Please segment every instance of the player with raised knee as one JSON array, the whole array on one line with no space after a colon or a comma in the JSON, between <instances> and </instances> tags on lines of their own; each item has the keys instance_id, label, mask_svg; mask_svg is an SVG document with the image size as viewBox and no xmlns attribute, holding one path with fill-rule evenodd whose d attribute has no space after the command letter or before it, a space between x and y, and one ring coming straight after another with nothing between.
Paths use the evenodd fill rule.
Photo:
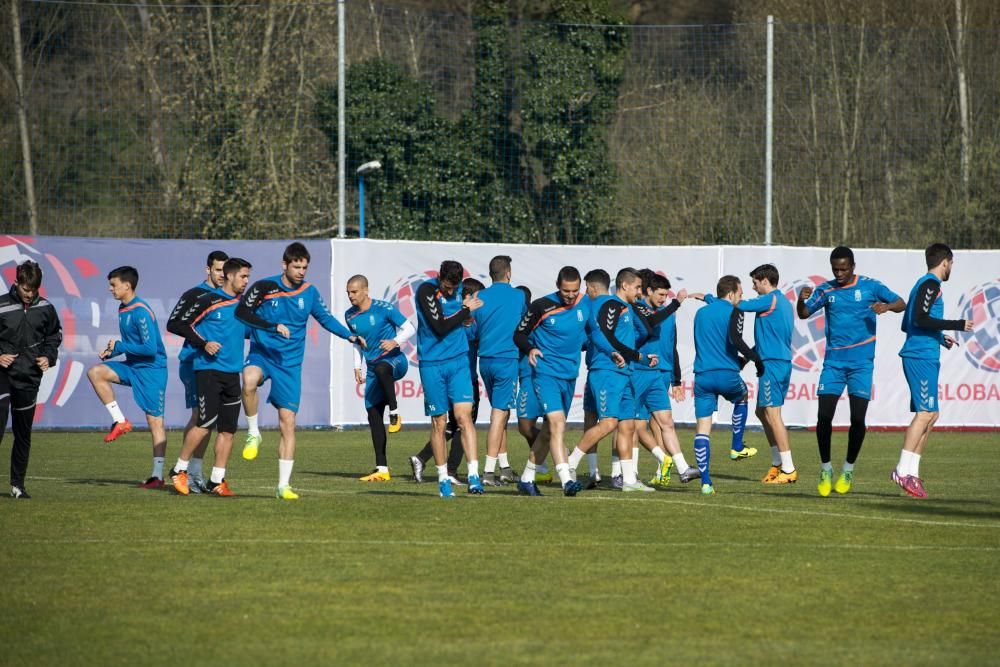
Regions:
<instances>
[{"instance_id":1,"label":"player with raised knee","mask_svg":"<svg viewBox=\"0 0 1000 667\"><path fill-rule=\"evenodd\" d=\"M703 495L713 495L715 491L710 474L710 438L713 414L717 411L719 395L734 404L734 423L738 409L742 409L744 424L748 395L747 388L740 375L740 368L749 360L755 364L758 378L764 375L765 366L756 350L751 349L742 338L744 314L734 306L740 302L743 293L740 281L736 276L726 275L717 282L716 296L704 295L706 305L697 311L694 322L695 362L694 367L695 377L694 390L696 425L694 444L695 457L701 474ZM731 451L739 451L737 439L742 439L743 429L734 430Z\"/></svg>"},{"instance_id":2,"label":"player with raised knee","mask_svg":"<svg viewBox=\"0 0 1000 667\"><path fill-rule=\"evenodd\" d=\"M899 462L889 477L911 497L922 498L928 497L918 470L921 457L941 408L937 400L941 348L950 349L958 342L943 331L971 331L974 323L969 320L943 320L944 306L941 291L942 283L949 280L954 262L953 251L944 243L934 243L925 249L927 272L917 280L909 295L902 323L906 339L899 353L911 396L910 409L915 415L906 431Z\"/></svg>"},{"instance_id":3,"label":"player with raised knee","mask_svg":"<svg viewBox=\"0 0 1000 667\"><path fill-rule=\"evenodd\" d=\"M195 352L191 359L197 386L198 419L195 425L186 432L179 456L170 474L175 490L183 496L192 492L190 466L198 449L214 427L216 431L213 467L204 493L226 497L233 496L226 477L226 468L238 422L241 400L240 373L243 365L246 327L234 314L249 281L251 263L241 258L228 258L223 265L224 283L218 290L206 290L177 316L168 321L167 330L183 338Z\"/></svg>"},{"instance_id":4,"label":"player with raised knee","mask_svg":"<svg viewBox=\"0 0 1000 667\"><path fill-rule=\"evenodd\" d=\"M761 423L770 447L772 460L770 469L761 481L766 484L785 484L797 482L798 476L792 458L788 433L783 421L781 411L790 382L791 372L791 341L794 323L794 316L791 304L778 289L779 273L773 264L762 264L750 272L753 287L759 296L755 298L741 301L735 306L742 312L755 313L754 330L755 349L765 364L765 373L759 380L755 413Z\"/></svg>"},{"instance_id":5,"label":"player with raised knee","mask_svg":"<svg viewBox=\"0 0 1000 667\"><path fill-rule=\"evenodd\" d=\"M800 291L796 305L797 314L802 319L807 319L820 308L824 309L826 342L823 367L818 384L818 410L816 434L821 463L820 479L817 488L822 497L829 496L831 489L845 495L853 485L854 467L866 434L865 418L872 391L877 316L889 311L902 312L906 305L900 297L878 280L856 274L853 250L840 245L831 251L830 262L834 278L813 289L807 286ZM846 386L850 408L850 423L847 452L841 474L834 485L831 458L832 424L838 401Z\"/></svg>"},{"instance_id":6,"label":"player with raised knee","mask_svg":"<svg viewBox=\"0 0 1000 667\"><path fill-rule=\"evenodd\" d=\"M256 458L261 440L258 424L258 388L265 382L271 382L268 400L277 410L280 432L278 451L279 476L275 497L286 500L299 499L290 484L296 444L295 424L301 393L301 377L308 321L311 316L325 329L339 338L366 346L364 339L353 334L329 312L317 287L305 281L311 255L302 243L292 242L283 252L282 273L256 282L246 290L236 310L236 317L250 328L250 348L243 370L243 402L248 421L248 434L242 457L250 461Z\"/></svg>"},{"instance_id":7,"label":"player with raised knee","mask_svg":"<svg viewBox=\"0 0 1000 667\"><path fill-rule=\"evenodd\" d=\"M163 418L165 394L167 382L167 365L165 349L154 312L147 302L136 296L139 274L132 266L121 266L108 273L109 292L120 304L118 312L120 339L111 339L98 356L104 362L88 369L88 377L97 395L115 422L103 442L110 443L132 430L133 426L126 418L116 400L112 383L131 387L135 402L145 414L151 435L153 464L150 476L138 486L149 489L164 488L163 471L167 441ZM122 353L125 357L125 361L107 361Z\"/></svg>"},{"instance_id":8,"label":"player with raised knee","mask_svg":"<svg viewBox=\"0 0 1000 667\"><path fill-rule=\"evenodd\" d=\"M536 396L544 413L549 439L545 441L536 440L518 485L519 494L533 496L541 496L535 480L536 462L544 459L543 450L546 446L551 452L564 494L568 496L575 496L583 486L571 478L564 442L567 418L574 395L589 314L589 305L580 293L581 277L576 267L566 266L560 269L556 282L557 291L533 301L518 326L513 338L520 351L527 356L532 369L532 380Z\"/></svg>"}]
</instances>

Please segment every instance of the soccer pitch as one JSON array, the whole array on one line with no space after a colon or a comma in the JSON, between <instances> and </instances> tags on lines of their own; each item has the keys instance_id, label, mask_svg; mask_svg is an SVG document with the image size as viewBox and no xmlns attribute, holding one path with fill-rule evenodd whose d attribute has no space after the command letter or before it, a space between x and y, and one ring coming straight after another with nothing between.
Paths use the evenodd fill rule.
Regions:
<instances>
[{"instance_id":1,"label":"soccer pitch","mask_svg":"<svg viewBox=\"0 0 1000 667\"><path fill-rule=\"evenodd\" d=\"M36 433L27 485L33 500L0 500L4 621L0 626L3 665L80 664L421 664L453 662L499 664L729 663L986 664L998 656L1000 514L995 500L1000 457L997 434L933 434L922 468L930 499L912 500L887 479L902 443L900 433L870 433L858 463L853 491L821 499L814 490L818 464L813 433L792 432L792 444L801 476L799 484L777 488L759 484L770 460L761 433L748 433L748 443L762 450L753 460L729 462L727 437L716 436L713 449L714 497L702 497L695 482L637 496L602 489L563 499L556 486L541 487L546 498L519 497L511 486L443 502L434 483L413 484L406 458L424 443L428 431L407 427L388 441L393 482L367 485L355 479L372 468L369 433L300 431L293 484L303 497L295 503L275 500L277 433L266 432L259 459L247 463L235 452L227 474L237 498L186 496L134 488L149 472L148 434L136 432L105 446L97 433ZM513 429L509 436L515 469L523 464L525 445ZM842 460L846 435L834 434L834 467ZM177 458L179 434L171 431L167 467ZM650 478L654 461L644 453L641 476ZM601 469L609 472L607 440L601 446ZM680 434L689 457L691 432ZM9 434L1 451L9 456Z\"/></svg>"}]
</instances>

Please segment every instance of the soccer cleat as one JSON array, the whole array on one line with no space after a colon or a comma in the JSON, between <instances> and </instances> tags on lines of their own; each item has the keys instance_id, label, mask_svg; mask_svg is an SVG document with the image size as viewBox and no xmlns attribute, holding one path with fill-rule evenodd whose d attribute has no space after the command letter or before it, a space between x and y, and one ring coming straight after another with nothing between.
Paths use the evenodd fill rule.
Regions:
<instances>
[{"instance_id":1,"label":"soccer cleat","mask_svg":"<svg viewBox=\"0 0 1000 667\"><path fill-rule=\"evenodd\" d=\"M740 460L749 458L755 456L757 452L757 449L752 447L744 447L742 450L738 451L730 449L730 456L731 460Z\"/></svg>"},{"instance_id":2,"label":"soccer cleat","mask_svg":"<svg viewBox=\"0 0 1000 667\"><path fill-rule=\"evenodd\" d=\"M369 474L358 479L359 481L368 482L385 482L391 480L391 476L388 471L382 472L377 469L375 469Z\"/></svg>"},{"instance_id":3,"label":"soccer cleat","mask_svg":"<svg viewBox=\"0 0 1000 667\"><path fill-rule=\"evenodd\" d=\"M467 485L458 478L455 473L450 473L448 478L452 485L460 487Z\"/></svg>"},{"instance_id":4,"label":"soccer cleat","mask_svg":"<svg viewBox=\"0 0 1000 667\"><path fill-rule=\"evenodd\" d=\"M542 473L536 472L536 476L535 481L536 484L547 484L553 482L553 473L550 471Z\"/></svg>"},{"instance_id":5,"label":"soccer cleat","mask_svg":"<svg viewBox=\"0 0 1000 667\"><path fill-rule=\"evenodd\" d=\"M411 456L409 460L413 474L414 483L423 483L422 475L424 470L424 463L416 456Z\"/></svg>"},{"instance_id":6,"label":"soccer cleat","mask_svg":"<svg viewBox=\"0 0 1000 667\"><path fill-rule=\"evenodd\" d=\"M483 486L497 487L503 484L496 476L495 472L485 472L481 478L481 482Z\"/></svg>"},{"instance_id":7,"label":"soccer cleat","mask_svg":"<svg viewBox=\"0 0 1000 667\"><path fill-rule=\"evenodd\" d=\"M157 477L150 477L145 482L137 484L137 488L150 489L160 489L165 487L165 484L163 480Z\"/></svg>"},{"instance_id":8,"label":"soccer cleat","mask_svg":"<svg viewBox=\"0 0 1000 667\"><path fill-rule=\"evenodd\" d=\"M530 482L518 481L517 486L519 495L532 496L542 496L536 482Z\"/></svg>"},{"instance_id":9,"label":"soccer cleat","mask_svg":"<svg viewBox=\"0 0 1000 667\"><path fill-rule=\"evenodd\" d=\"M906 476L904 483L904 491L909 495L916 498L927 498L928 496L923 486L922 480L918 477L914 476Z\"/></svg>"},{"instance_id":10,"label":"soccer cleat","mask_svg":"<svg viewBox=\"0 0 1000 667\"><path fill-rule=\"evenodd\" d=\"M623 484L622 491L627 493L634 492L653 492L656 490L652 487L648 486L637 480L635 483L629 484Z\"/></svg>"},{"instance_id":11,"label":"soccer cleat","mask_svg":"<svg viewBox=\"0 0 1000 667\"><path fill-rule=\"evenodd\" d=\"M601 477L598 471L593 474L594 475L589 475L586 479L583 486L584 490L590 490L597 489L601 481Z\"/></svg>"},{"instance_id":12,"label":"soccer cleat","mask_svg":"<svg viewBox=\"0 0 1000 667\"><path fill-rule=\"evenodd\" d=\"M30 499L31 497L23 486L12 486L10 494L12 498L17 499Z\"/></svg>"},{"instance_id":13,"label":"soccer cleat","mask_svg":"<svg viewBox=\"0 0 1000 667\"><path fill-rule=\"evenodd\" d=\"M761 480L762 483L767 484L775 483L775 479L776 479L781 470L779 465L772 465L769 469L767 473Z\"/></svg>"},{"instance_id":14,"label":"soccer cleat","mask_svg":"<svg viewBox=\"0 0 1000 667\"><path fill-rule=\"evenodd\" d=\"M246 460L253 460L257 457L262 440L261 435L253 435L248 433L247 435L242 453L242 457Z\"/></svg>"},{"instance_id":15,"label":"soccer cleat","mask_svg":"<svg viewBox=\"0 0 1000 667\"><path fill-rule=\"evenodd\" d=\"M191 493L200 494L209 493L209 488L204 478L200 476L193 476L189 474L189 488Z\"/></svg>"},{"instance_id":16,"label":"soccer cleat","mask_svg":"<svg viewBox=\"0 0 1000 667\"><path fill-rule=\"evenodd\" d=\"M818 492L821 497L828 497L832 489L832 470L821 469L820 480L817 487Z\"/></svg>"},{"instance_id":17,"label":"soccer cleat","mask_svg":"<svg viewBox=\"0 0 1000 667\"><path fill-rule=\"evenodd\" d=\"M701 495L715 495L715 491L712 484L704 484L703 482L701 489Z\"/></svg>"},{"instance_id":18,"label":"soccer cleat","mask_svg":"<svg viewBox=\"0 0 1000 667\"><path fill-rule=\"evenodd\" d=\"M387 430L390 433L398 433L402 428L402 420L400 414L389 414L389 424Z\"/></svg>"},{"instance_id":19,"label":"soccer cleat","mask_svg":"<svg viewBox=\"0 0 1000 667\"><path fill-rule=\"evenodd\" d=\"M216 484L212 482L209 482L206 488L208 494L224 497L231 497L235 495L230 489L226 480L224 480L220 483Z\"/></svg>"},{"instance_id":20,"label":"soccer cleat","mask_svg":"<svg viewBox=\"0 0 1000 667\"><path fill-rule=\"evenodd\" d=\"M169 475L173 483L174 488L177 493L187 496L190 492L189 483L189 477L187 471L176 471L171 468Z\"/></svg>"},{"instance_id":21,"label":"soccer cleat","mask_svg":"<svg viewBox=\"0 0 1000 667\"><path fill-rule=\"evenodd\" d=\"M623 475L612 476L611 480L610 485L612 489L621 490L623 487Z\"/></svg>"},{"instance_id":22,"label":"soccer cleat","mask_svg":"<svg viewBox=\"0 0 1000 667\"><path fill-rule=\"evenodd\" d=\"M571 497L575 496L581 491L583 487L582 483L574 479L566 483L566 484L563 488L563 492L564 496Z\"/></svg>"},{"instance_id":23,"label":"soccer cleat","mask_svg":"<svg viewBox=\"0 0 1000 667\"><path fill-rule=\"evenodd\" d=\"M502 467L500 471L499 480L502 484L516 483L519 479L519 474L510 467Z\"/></svg>"},{"instance_id":24,"label":"soccer cleat","mask_svg":"<svg viewBox=\"0 0 1000 667\"><path fill-rule=\"evenodd\" d=\"M679 475L681 483L686 484L693 480L700 479L700 471L697 467L693 466L689 466L684 472Z\"/></svg>"},{"instance_id":25,"label":"soccer cleat","mask_svg":"<svg viewBox=\"0 0 1000 667\"><path fill-rule=\"evenodd\" d=\"M439 494L441 498L454 498L455 496L450 478L449 479L441 480L439 482Z\"/></svg>"},{"instance_id":26,"label":"soccer cleat","mask_svg":"<svg viewBox=\"0 0 1000 667\"><path fill-rule=\"evenodd\" d=\"M853 480L853 471L842 471L834 486L834 490L839 494L845 494L849 492L852 486Z\"/></svg>"},{"instance_id":27,"label":"soccer cleat","mask_svg":"<svg viewBox=\"0 0 1000 667\"><path fill-rule=\"evenodd\" d=\"M649 483L652 486L657 486L666 487L669 485L671 476L671 469L673 462L671 458L665 457L663 461L658 468L654 476Z\"/></svg>"},{"instance_id":28,"label":"soccer cleat","mask_svg":"<svg viewBox=\"0 0 1000 667\"><path fill-rule=\"evenodd\" d=\"M133 430L133 425L127 419L123 422L116 422L112 427L108 434L104 437L103 441L106 443L110 443Z\"/></svg>"},{"instance_id":29,"label":"soccer cleat","mask_svg":"<svg viewBox=\"0 0 1000 667\"><path fill-rule=\"evenodd\" d=\"M769 481L765 478L764 484L789 484L797 482L798 476L797 469L789 473L782 472L779 467L779 472L774 478Z\"/></svg>"},{"instance_id":30,"label":"soccer cleat","mask_svg":"<svg viewBox=\"0 0 1000 667\"><path fill-rule=\"evenodd\" d=\"M467 490L469 494L480 495L484 494L484 487L480 478L478 475L472 475L468 477L468 488Z\"/></svg>"},{"instance_id":31,"label":"soccer cleat","mask_svg":"<svg viewBox=\"0 0 1000 667\"><path fill-rule=\"evenodd\" d=\"M276 498L284 500L296 500L300 498L299 494L295 493L289 485L285 485L277 487L276 492Z\"/></svg>"}]
</instances>

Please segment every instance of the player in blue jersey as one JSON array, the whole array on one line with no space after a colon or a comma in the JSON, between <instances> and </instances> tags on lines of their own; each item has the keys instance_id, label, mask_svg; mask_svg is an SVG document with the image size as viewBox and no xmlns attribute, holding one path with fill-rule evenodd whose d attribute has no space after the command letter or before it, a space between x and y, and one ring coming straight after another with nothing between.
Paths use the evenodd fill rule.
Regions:
<instances>
[{"instance_id":1,"label":"player in blue jersey","mask_svg":"<svg viewBox=\"0 0 1000 667\"><path fill-rule=\"evenodd\" d=\"M583 393L584 433L594 427L599 421L596 403L590 382L590 370L594 359L595 349L590 340L589 328L584 357L584 364L588 371L588 375L584 385ZM598 268L588 271L584 278L587 299L592 313L594 301L603 295L609 294L611 279L607 271ZM598 448L601 441L597 441L586 455L590 475L582 485L588 490L597 488L601 480L599 469ZM616 448L612 446L612 464L610 484L612 488L621 489L622 481L620 462ZM590 317L588 328L594 319Z\"/></svg>"},{"instance_id":2,"label":"player in blue jersey","mask_svg":"<svg viewBox=\"0 0 1000 667\"><path fill-rule=\"evenodd\" d=\"M220 289L206 291L180 313L168 321L167 330L183 338L195 352L191 358L197 385L198 421L186 435L178 458L170 473L175 489L180 495L187 495L192 491L190 465L197 450L214 427L216 431L213 468L205 492L213 495L228 497L233 495L226 477L226 468L238 422L241 400L240 372L243 368L246 327L234 314L249 281L251 264L242 258L228 258L223 265L224 282Z\"/></svg>"},{"instance_id":3,"label":"player in blue jersey","mask_svg":"<svg viewBox=\"0 0 1000 667\"><path fill-rule=\"evenodd\" d=\"M242 457L248 460L256 458L261 440L258 424L258 387L267 381L271 382L268 400L278 411L280 438L278 450L279 478L276 494L279 499L292 500L299 498L290 485L295 449L295 421L301 393L301 372L305 351L307 322L312 316L324 329L345 340L365 346L364 338L353 334L329 312L317 287L304 281L311 256L303 244L294 241L283 252L282 273L256 282L246 290L236 311L236 317L250 327L250 348L243 371L243 402L248 421L248 434Z\"/></svg>"},{"instance_id":4,"label":"player in blue jersey","mask_svg":"<svg viewBox=\"0 0 1000 667\"><path fill-rule=\"evenodd\" d=\"M567 417L574 394L589 315L589 305L580 293L581 277L576 267L564 266L558 273L556 283L557 291L532 302L514 334L514 339L520 351L526 355L532 368L533 385L547 422L545 427L549 435L548 445L565 495L574 496L583 486L571 478L564 441ZM541 495L535 482L536 462L544 460L541 442L536 440L518 485L519 493L535 496Z\"/></svg>"},{"instance_id":5,"label":"player in blue jersey","mask_svg":"<svg viewBox=\"0 0 1000 667\"><path fill-rule=\"evenodd\" d=\"M415 333L415 327L390 303L370 298L368 279L361 274L350 277L346 289L351 306L345 313L345 320L352 332L368 341L367 349L354 346L354 373L357 384L365 384L364 401L375 453L375 470L360 479L367 482L389 481L391 477L386 456L387 439L384 418L385 409L389 410L389 433L396 433L401 429L402 421L398 411L395 383L406 375L409 363L399 347ZM367 371L362 373L362 358Z\"/></svg>"},{"instance_id":6,"label":"player in blue jersey","mask_svg":"<svg viewBox=\"0 0 1000 667\"><path fill-rule=\"evenodd\" d=\"M467 460L469 493L482 494L484 489L479 476L477 443L472 411L474 390L469 367L469 344L467 334L463 326L471 319L473 312L482 306L482 301L472 295L463 296L462 281L464 269L458 261L446 260L441 263L437 278L426 281L419 286L416 293L418 319L417 336L420 375L425 399L425 414L432 418L431 445L436 465L440 497L445 498L455 497L446 461L446 431L449 409L453 410Z\"/></svg>"},{"instance_id":7,"label":"player in blue jersey","mask_svg":"<svg viewBox=\"0 0 1000 667\"><path fill-rule=\"evenodd\" d=\"M535 462L535 482L551 482L552 474L544 463L549 451L548 442L548 431L543 423L542 427L538 428L538 420L544 417L543 411L534 390L532 375L532 367L527 356L518 349L518 378L517 411L518 431L526 439L530 458L532 449L537 445L541 458ZM524 286L517 286L524 296L526 307L532 302L530 289ZM517 483L521 476L517 475L511 481L502 475L504 483L510 481Z\"/></svg>"},{"instance_id":8,"label":"player in blue jersey","mask_svg":"<svg viewBox=\"0 0 1000 667\"><path fill-rule=\"evenodd\" d=\"M819 402L816 432L821 464L820 480L817 488L820 496L827 497L832 488L841 494L848 493L853 482L854 467L866 434L865 417L871 396L876 339L876 317L888 311L902 312L906 305L901 298L878 280L856 274L854 255L850 248L839 246L831 251L830 262L834 278L815 288L805 286L799 293L796 309L800 319L806 319L822 307L825 313L826 344L823 367L818 386ZM832 424L838 401L846 386L850 408L850 423L847 454L841 474L834 486L831 459Z\"/></svg>"},{"instance_id":9,"label":"player in blue jersey","mask_svg":"<svg viewBox=\"0 0 1000 667\"><path fill-rule=\"evenodd\" d=\"M169 331L170 322L178 318L207 292L220 290L225 280L223 267L229 256L223 251L215 250L208 255L205 268L206 278L202 283L186 291L179 299L168 320L167 326ZM178 356L179 366L179 377L184 387L186 407L191 410L191 415L184 429L182 442L186 442L189 432L197 425L199 418L197 385L193 363L197 350L185 339ZM208 444L210 433L206 430L201 441L191 457L188 471L190 491L194 493L207 492L207 486L202 473L202 460Z\"/></svg>"},{"instance_id":10,"label":"player in blue jersey","mask_svg":"<svg viewBox=\"0 0 1000 667\"><path fill-rule=\"evenodd\" d=\"M716 297L704 295L706 305L697 311L694 323L695 360L694 369L695 375L694 396L695 400L696 432L694 443L695 456L701 473L703 494L710 495L715 493L710 474L710 439L712 416L717 409L719 395L734 403L734 424L739 411L743 413L741 423L745 423L748 393L739 371L748 360L755 363L758 378L764 375L765 366L756 350L751 349L742 338L744 314L734 306L740 302L743 293L740 281L736 276L726 275L717 282ZM739 452L742 448L743 429L734 429L731 451Z\"/></svg>"},{"instance_id":11,"label":"player in blue jersey","mask_svg":"<svg viewBox=\"0 0 1000 667\"><path fill-rule=\"evenodd\" d=\"M778 289L779 275L777 268L771 264L763 264L750 272L753 287L759 296L752 299L740 301L736 306L742 312L755 313L754 330L755 348L765 365L765 373L760 379L758 385L756 415L760 421L770 446L772 459L770 470L761 481L766 484L787 484L797 482L798 475L793 463L788 433L783 421L781 410L789 387L791 372L791 341L794 324L793 306Z\"/></svg>"},{"instance_id":12,"label":"player in blue jersey","mask_svg":"<svg viewBox=\"0 0 1000 667\"><path fill-rule=\"evenodd\" d=\"M505 479L516 480L510 465L505 445L507 425L511 411L517 404L519 351L513 340L513 334L527 309L527 301L523 292L511 286L512 269L510 256L500 255L490 260L489 269L492 285L477 294L484 304L475 316L479 334L479 374L483 381L491 407L490 425L487 437L487 449L483 478L484 485L494 486L502 484ZM501 469L500 479L496 477L495 470L498 461Z\"/></svg>"},{"instance_id":13,"label":"player in blue jersey","mask_svg":"<svg viewBox=\"0 0 1000 667\"><path fill-rule=\"evenodd\" d=\"M137 270L130 266L121 266L108 273L109 291L120 304L118 314L121 339L111 339L99 355L103 363L88 368L88 377L97 395L112 417L114 425L103 441L111 442L132 430L132 424L125 417L115 398L112 383L131 387L135 402L145 414L152 440L153 458L152 473L140 487L153 489L164 487L163 470L167 442L163 419L165 393L167 382L167 365L165 349L152 308L135 294L139 278ZM107 361L120 354L125 354L125 361Z\"/></svg>"},{"instance_id":14,"label":"player in blue jersey","mask_svg":"<svg viewBox=\"0 0 1000 667\"><path fill-rule=\"evenodd\" d=\"M949 281L954 262L953 251L944 243L934 243L925 249L927 272L917 280L909 295L902 323L906 339L899 353L911 396L910 409L915 415L906 431L898 466L891 472L891 477L908 495L919 498L928 497L918 470L920 460L932 429L938 418L940 408L937 398L941 348L950 349L958 342L952 336L946 335L944 331L971 331L974 323L969 320L947 320L943 318L944 306L941 291L942 282Z\"/></svg>"}]
</instances>

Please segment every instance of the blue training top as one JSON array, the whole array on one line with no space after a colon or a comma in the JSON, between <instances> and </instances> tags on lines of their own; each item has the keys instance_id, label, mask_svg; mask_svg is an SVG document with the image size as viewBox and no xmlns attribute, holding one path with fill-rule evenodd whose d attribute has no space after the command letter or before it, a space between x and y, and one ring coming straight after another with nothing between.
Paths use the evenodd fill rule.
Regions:
<instances>
[{"instance_id":1,"label":"blue training top","mask_svg":"<svg viewBox=\"0 0 1000 667\"><path fill-rule=\"evenodd\" d=\"M167 363L165 348L157 324L155 316L150 306L143 299L136 297L128 305L120 304L118 312L121 339L116 342L111 356L125 355L126 363L135 368L166 368Z\"/></svg>"},{"instance_id":2,"label":"blue training top","mask_svg":"<svg viewBox=\"0 0 1000 667\"><path fill-rule=\"evenodd\" d=\"M573 304L566 305L562 301L557 291L532 302L515 332L515 342L522 353L528 354L532 348L538 348L543 354L535 366L535 373L563 379L574 379L579 375L580 357L586 337L586 330L590 306L589 301L581 294Z\"/></svg>"},{"instance_id":3,"label":"blue training top","mask_svg":"<svg viewBox=\"0 0 1000 667\"><path fill-rule=\"evenodd\" d=\"M345 313L345 320L349 328L354 334L364 338L366 345L362 352L368 367L372 367L381 359L393 357L402 353L398 346L387 352L383 351L380 346L381 341L394 339L398 328L402 326L407 320L398 309L388 302L380 300L372 300L368 308L363 311L356 306L350 307Z\"/></svg>"},{"instance_id":4,"label":"blue training top","mask_svg":"<svg viewBox=\"0 0 1000 667\"><path fill-rule=\"evenodd\" d=\"M775 290L752 299L741 301L736 307L743 312L752 312L756 314L754 325L755 348L762 360L775 360L790 361L792 357L791 341L794 324L794 310L790 302L779 290Z\"/></svg>"},{"instance_id":5,"label":"blue training top","mask_svg":"<svg viewBox=\"0 0 1000 667\"><path fill-rule=\"evenodd\" d=\"M516 359L520 355L512 337L519 322L527 310L527 304L524 292L506 283L495 283L477 293L484 305L474 313L479 329L479 356L483 357Z\"/></svg>"},{"instance_id":6,"label":"blue training top","mask_svg":"<svg viewBox=\"0 0 1000 667\"><path fill-rule=\"evenodd\" d=\"M870 308L875 302L891 303L901 298L878 280L858 275L852 283L841 287L835 280L828 281L819 286L805 303L806 309L810 315L821 308L825 309L825 322L826 340L825 361L870 361L874 359L876 339L876 313Z\"/></svg>"},{"instance_id":7,"label":"blue training top","mask_svg":"<svg viewBox=\"0 0 1000 667\"><path fill-rule=\"evenodd\" d=\"M906 339L899 353L900 357L920 358L931 360L940 360L940 349L944 344L944 331L949 330L963 331L965 326L965 320L943 320L944 309L940 278L929 272L917 280L911 291L903 317L901 327L906 334Z\"/></svg>"},{"instance_id":8,"label":"blue training top","mask_svg":"<svg viewBox=\"0 0 1000 667\"><path fill-rule=\"evenodd\" d=\"M430 279L421 284L416 291L418 321L417 332L417 346L420 364L425 366L448 361L467 354L469 348L467 332L461 330L464 323L471 315L470 310L463 305L462 284L458 285L450 297L446 297L439 289L438 279Z\"/></svg>"}]
</instances>

